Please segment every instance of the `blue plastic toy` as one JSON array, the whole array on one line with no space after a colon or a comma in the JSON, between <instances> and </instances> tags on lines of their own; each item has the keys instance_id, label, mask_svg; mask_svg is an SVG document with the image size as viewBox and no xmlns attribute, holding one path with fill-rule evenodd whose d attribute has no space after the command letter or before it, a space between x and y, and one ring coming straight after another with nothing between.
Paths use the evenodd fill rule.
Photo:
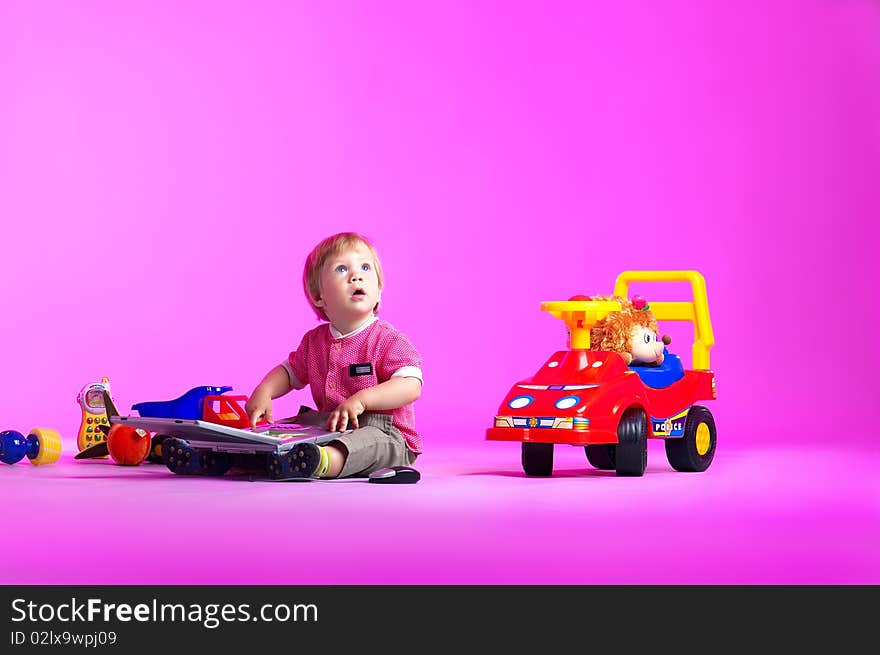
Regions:
<instances>
[{"instance_id":1,"label":"blue plastic toy","mask_svg":"<svg viewBox=\"0 0 880 655\"><path fill-rule=\"evenodd\" d=\"M60 458L61 448L61 437L56 431L45 428L33 428L26 437L14 430L0 431L0 462L8 464L15 464L26 456L32 464L37 465L54 463Z\"/></svg>"},{"instance_id":2,"label":"blue plastic toy","mask_svg":"<svg viewBox=\"0 0 880 655\"><path fill-rule=\"evenodd\" d=\"M191 420L199 420L203 419L204 401L207 396L220 395L232 390L232 386L199 386L191 389L178 398L168 401L143 402L132 405L132 410L137 411L141 417L186 419Z\"/></svg>"},{"instance_id":3,"label":"blue plastic toy","mask_svg":"<svg viewBox=\"0 0 880 655\"><path fill-rule=\"evenodd\" d=\"M663 349L664 357L663 362L658 366L629 365L629 370L636 372L644 385L655 389L662 389L668 387L683 378L685 374L684 369L679 356L674 354L669 353L668 348Z\"/></svg>"}]
</instances>

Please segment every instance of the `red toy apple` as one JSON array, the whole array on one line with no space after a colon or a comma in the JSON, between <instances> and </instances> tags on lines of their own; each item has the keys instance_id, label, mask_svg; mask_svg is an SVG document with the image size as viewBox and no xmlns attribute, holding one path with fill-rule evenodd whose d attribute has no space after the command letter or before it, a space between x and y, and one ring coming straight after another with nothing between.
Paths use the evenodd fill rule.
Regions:
<instances>
[{"instance_id":1,"label":"red toy apple","mask_svg":"<svg viewBox=\"0 0 880 655\"><path fill-rule=\"evenodd\" d=\"M140 428L136 428L122 424L113 424L110 429L107 438L107 445L110 456L119 465L138 465L146 458L150 450L151 442L151 437L150 433Z\"/></svg>"}]
</instances>

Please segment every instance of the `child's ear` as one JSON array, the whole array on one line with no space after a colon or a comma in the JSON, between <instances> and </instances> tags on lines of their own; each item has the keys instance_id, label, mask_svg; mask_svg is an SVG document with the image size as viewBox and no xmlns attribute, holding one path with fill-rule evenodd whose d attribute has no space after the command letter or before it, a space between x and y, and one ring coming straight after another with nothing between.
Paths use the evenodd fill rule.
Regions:
<instances>
[{"instance_id":1,"label":"child's ear","mask_svg":"<svg viewBox=\"0 0 880 655\"><path fill-rule=\"evenodd\" d=\"M325 303L324 302L322 298L318 297L319 298L313 298L313 304L317 307L323 307Z\"/></svg>"}]
</instances>

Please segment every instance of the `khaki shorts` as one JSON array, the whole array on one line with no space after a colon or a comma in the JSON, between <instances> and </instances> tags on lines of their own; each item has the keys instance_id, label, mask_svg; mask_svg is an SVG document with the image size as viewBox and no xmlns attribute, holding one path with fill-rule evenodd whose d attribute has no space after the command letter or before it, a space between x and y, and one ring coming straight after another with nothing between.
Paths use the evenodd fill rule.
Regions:
<instances>
[{"instance_id":1,"label":"khaki shorts","mask_svg":"<svg viewBox=\"0 0 880 655\"><path fill-rule=\"evenodd\" d=\"M402 465L411 466L419 456L409 449L401 433L393 424L391 415L366 412L358 417L359 428L341 436L328 443L343 447L348 453L342 469L338 477L366 477L371 473L383 468ZM301 406L300 413L290 421L308 425L326 425L330 413L316 411Z\"/></svg>"}]
</instances>

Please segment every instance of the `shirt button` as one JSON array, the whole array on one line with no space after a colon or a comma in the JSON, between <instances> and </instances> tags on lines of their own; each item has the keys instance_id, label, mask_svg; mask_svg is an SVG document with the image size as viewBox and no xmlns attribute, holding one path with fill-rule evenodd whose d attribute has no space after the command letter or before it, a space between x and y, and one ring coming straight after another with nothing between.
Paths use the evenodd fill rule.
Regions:
<instances>
[{"instance_id":1,"label":"shirt button","mask_svg":"<svg viewBox=\"0 0 880 655\"><path fill-rule=\"evenodd\" d=\"M334 344L336 350L340 350L341 348L341 343L338 342Z\"/></svg>"},{"instance_id":2,"label":"shirt button","mask_svg":"<svg viewBox=\"0 0 880 655\"><path fill-rule=\"evenodd\" d=\"M332 390L335 389L335 383L333 382L329 382L328 384L328 388Z\"/></svg>"}]
</instances>

